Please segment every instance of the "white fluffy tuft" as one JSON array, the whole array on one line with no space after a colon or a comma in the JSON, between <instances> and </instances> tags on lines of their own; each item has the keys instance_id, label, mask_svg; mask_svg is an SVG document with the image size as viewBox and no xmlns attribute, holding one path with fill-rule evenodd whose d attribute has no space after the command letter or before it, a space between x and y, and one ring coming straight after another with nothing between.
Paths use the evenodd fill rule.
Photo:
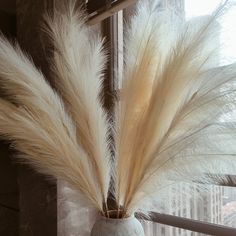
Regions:
<instances>
[{"instance_id":1,"label":"white fluffy tuft","mask_svg":"<svg viewBox=\"0 0 236 236\"><path fill-rule=\"evenodd\" d=\"M70 0L68 4L60 7L53 17L46 16L46 30L50 37L55 48L54 56L52 60L56 92L49 86L42 74L17 46L12 46L4 37L0 37L0 89L3 95L0 101L0 136L11 142L13 147L20 152L18 157L32 164L38 171L66 181L83 195L82 199L88 198L93 205L106 216L109 217L108 210L117 207L117 218L132 215L138 208L145 212L154 199L161 199L163 190L179 181L196 182L207 184L228 184L228 174L235 174L236 138L235 112L236 100L236 64L217 68L217 43L213 43L217 36L219 28L217 20L222 10L222 6L211 16L185 22L168 9L158 9L159 0L139 2L136 14L132 19L127 30L125 45L126 46L125 67L119 100L116 105L115 124L109 121L100 101L103 73L106 62L102 39L94 34L85 24L86 18L80 10L76 10L76 0ZM112 163L109 139L112 135L107 132L114 128L115 159ZM113 194L115 199L110 198L109 192Z\"/></svg>"},{"instance_id":2,"label":"white fluffy tuft","mask_svg":"<svg viewBox=\"0 0 236 236\"><path fill-rule=\"evenodd\" d=\"M117 183L116 196L124 215L129 215L142 206L148 197L155 198L162 189L167 187L169 182L178 179L178 181L197 181L216 184L223 181L224 176L218 174L233 174L229 170L235 163L236 146L235 139L235 124L226 118L233 117L232 113L235 108L235 100L236 96L235 89L236 65L219 69L209 69L216 65L216 55L218 44L213 45L219 30L217 19L221 13L222 7L217 10L211 17L197 18L188 22L183 21L167 10L154 11L153 5L146 1L139 4L136 15L131 22L131 26L128 30L126 64L120 98L120 102L117 104L116 123L117 130L116 137L117 165ZM214 174L214 181L211 175ZM174 27L173 31L169 30Z\"/></svg>"}]
</instances>

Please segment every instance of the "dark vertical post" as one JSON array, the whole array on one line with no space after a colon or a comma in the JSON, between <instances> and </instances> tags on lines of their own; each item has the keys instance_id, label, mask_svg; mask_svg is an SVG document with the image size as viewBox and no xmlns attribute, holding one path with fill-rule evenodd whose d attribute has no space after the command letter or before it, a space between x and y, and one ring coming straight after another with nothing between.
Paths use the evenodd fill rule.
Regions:
<instances>
[{"instance_id":1,"label":"dark vertical post","mask_svg":"<svg viewBox=\"0 0 236 236\"><path fill-rule=\"evenodd\" d=\"M57 236L57 198L56 183L48 182L45 177L37 173L29 167L25 165L23 166L18 166L18 178L20 194L19 196L20 214L20 236ZM33 59L38 68L40 68L48 80L49 76L49 66L46 59L50 56L47 44L47 39L45 38L45 34L41 33L41 27L42 17L46 10L52 12L53 12L54 0L17 0L17 38L21 46Z\"/></svg>"}]
</instances>

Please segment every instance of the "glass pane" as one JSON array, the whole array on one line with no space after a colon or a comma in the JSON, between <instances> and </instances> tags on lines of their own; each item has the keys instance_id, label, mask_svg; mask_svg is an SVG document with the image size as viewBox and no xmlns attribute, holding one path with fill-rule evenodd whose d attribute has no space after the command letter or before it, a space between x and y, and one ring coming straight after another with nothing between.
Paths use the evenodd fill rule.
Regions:
<instances>
[{"instance_id":1,"label":"glass pane","mask_svg":"<svg viewBox=\"0 0 236 236\"><path fill-rule=\"evenodd\" d=\"M169 188L169 198L167 199L163 208L158 210L163 213L202 221L225 225L233 227L236 227L236 188L229 187L213 186L200 186L181 183Z\"/></svg>"},{"instance_id":2,"label":"glass pane","mask_svg":"<svg viewBox=\"0 0 236 236\"><path fill-rule=\"evenodd\" d=\"M231 0L229 4L230 4L228 8L219 21L220 25L221 28L219 37L220 55L220 62L219 60L220 65L224 65L229 64L235 62L236 58L236 47L235 43L236 39L236 30L235 26L236 14L236 1L232 0ZM213 13L213 12L222 1L220 0L211 0L207 1L201 0L196 1L192 0L185 0L185 13L186 19L189 19L193 17L205 16Z\"/></svg>"},{"instance_id":3,"label":"glass pane","mask_svg":"<svg viewBox=\"0 0 236 236\"><path fill-rule=\"evenodd\" d=\"M179 228L169 226L161 224L149 222L142 222L145 230L145 235L152 236L206 236L206 234L202 234Z\"/></svg>"},{"instance_id":4,"label":"glass pane","mask_svg":"<svg viewBox=\"0 0 236 236\"><path fill-rule=\"evenodd\" d=\"M165 204L160 209L158 204L153 211L171 215L178 216L190 219L198 220L211 223L223 225L236 228L236 188L231 187L211 186L204 187L204 186L193 185L182 183L169 188L165 199ZM189 231L156 223L148 222L144 221L143 224L147 235L160 236L181 236L185 235L190 236L200 236L206 234L202 234Z\"/></svg>"}]
</instances>

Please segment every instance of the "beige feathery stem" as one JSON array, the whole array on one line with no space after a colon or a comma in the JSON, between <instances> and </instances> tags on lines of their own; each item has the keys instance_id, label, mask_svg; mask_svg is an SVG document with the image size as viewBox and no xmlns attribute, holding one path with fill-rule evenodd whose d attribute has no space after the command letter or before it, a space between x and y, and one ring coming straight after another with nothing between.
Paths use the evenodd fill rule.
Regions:
<instances>
[{"instance_id":1,"label":"beige feathery stem","mask_svg":"<svg viewBox=\"0 0 236 236\"><path fill-rule=\"evenodd\" d=\"M85 24L85 17L81 11L76 10L75 3L77 2L72 0L67 5L60 6L58 12L54 17L46 17L46 29L50 36L55 47L54 60L53 59L55 80L56 86L62 97L65 102L66 108L71 115L75 123L77 131L77 137L78 141L86 151L93 164L93 170L95 174L103 196L105 205L110 181L110 153L108 145L108 119L100 101L103 73L106 62L106 58L103 49L103 40L99 37L94 35L91 30Z\"/></svg>"},{"instance_id":2,"label":"beige feathery stem","mask_svg":"<svg viewBox=\"0 0 236 236\"><path fill-rule=\"evenodd\" d=\"M62 178L67 180L76 188L82 191L101 211L103 208L103 197L101 189L97 184L97 176L93 173L94 166L88 155L80 145L78 144L74 124L66 113L62 102L58 96L51 88L45 80L43 76L32 64L29 59L25 57L18 47L15 50L5 39L1 38L0 43L0 85L6 99L20 107L18 110L13 110L11 118L2 108L1 112L1 135L6 135L16 143L16 148L24 154L26 154L25 159L34 164L41 171L47 168L47 174L51 174L58 178ZM19 132L25 133L25 140L20 140ZM14 116L21 116L18 120L14 120ZM39 145L34 151L33 156L33 147ZM19 115L19 109L23 111Z\"/></svg>"},{"instance_id":3,"label":"beige feathery stem","mask_svg":"<svg viewBox=\"0 0 236 236\"><path fill-rule=\"evenodd\" d=\"M186 102L191 98L191 95L197 87L199 82L196 81L201 73L202 68L208 60L212 52L201 54L196 54L198 50L202 47L203 42L207 43L208 37L211 36L208 31L213 32L209 25L214 23L212 18L208 22L204 22L203 27L191 33L190 25L187 25L176 44L175 48L171 54L169 59L163 69L163 73L158 80L156 87L153 91L148 110L142 124L141 132L145 141L136 143L134 154L135 161L131 176L129 179L129 190L127 194L125 206L129 205L133 197L136 187L144 177L147 167L151 165L156 157L153 153L160 148L165 142L165 138L168 138L168 133L172 128L175 116L184 104Z\"/></svg>"},{"instance_id":4,"label":"beige feathery stem","mask_svg":"<svg viewBox=\"0 0 236 236\"><path fill-rule=\"evenodd\" d=\"M119 203L124 207L124 214L132 214L132 209L140 207L138 201L154 191L154 186L162 185L170 174L180 172L181 166L191 166L192 170L201 173L204 168L199 168L203 162L199 154L199 165L190 165L191 160L178 166L174 164L178 157L181 161L185 156L181 153L195 150L194 145L199 145L199 135L211 128L211 122L217 121L222 114L221 111L216 113L215 107L223 106L234 101L221 101L228 96L233 96L234 92L230 91L217 98L217 102L209 104L208 108L210 113L203 115L201 111L195 122L188 120L188 131L182 125L184 118L185 111L194 106L193 102L202 89L204 73L214 64L216 45L212 45L212 41L218 34L219 26L215 19L220 15L221 7L213 16L195 19L186 23L167 11L166 15L170 15L174 18L166 18L161 9L158 13L160 22L166 22L157 30L152 30L152 35L147 29L157 25L150 20L154 14L150 9L155 10L153 3L141 2L136 15L129 30L128 46L124 78L117 115L118 131L116 135L117 144L118 168L117 172L118 183L117 187ZM171 35L168 30L171 24L175 28ZM162 41L169 42L168 46L162 45ZM148 50L156 53L147 55ZM204 107L200 104L201 108L205 111ZM134 46L130 43L135 41ZM158 37L148 37L153 35ZM148 86L151 81L155 81ZM143 36L138 38L139 34Z\"/></svg>"},{"instance_id":5,"label":"beige feathery stem","mask_svg":"<svg viewBox=\"0 0 236 236\"><path fill-rule=\"evenodd\" d=\"M12 147L19 151L18 158L31 164L40 172L68 182L72 186L79 191L106 217L127 217L133 214L138 208L144 211L148 209L148 203L152 204L160 190L169 186L175 181L194 181L199 180L203 183L226 183L225 174L236 174L236 121L235 117L236 97L236 64L218 69L211 69L215 64L217 43L212 43L218 35L219 26L216 21L221 11L221 7L211 17L202 17L186 22L177 17L170 9L159 9L159 0L141 1L127 31L125 65L120 98L116 105L115 124L110 122L100 100L103 75L106 59L103 48L103 40L92 32L85 24L86 19L80 9L76 10L76 0L70 0L64 5L60 5L54 17L46 16L46 31L50 36L55 47L54 57L52 61L56 88L62 98L49 85L40 71L34 66L32 62L20 49L18 45L12 46L4 37L0 37L0 88L2 96L0 100L0 136L12 143ZM109 133L114 127L115 151L116 158L111 157ZM117 209L113 210L108 199L108 193L115 198Z\"/></svg>"},{"instance_id":6,"label":"beige feathery stem","mask_svg":"<svg viewBox=\"0 0 236 236\"><path fill-rule=\"evenodd\" d=\"M119 205L123 206L130 176L128 169L132 169L132 154L134 151L133 141L137 139L137 135L139 131L139 125L145 114L150 97L155 75L161 68L161 58L165 56L165 51L168 46L160 51L156 39L158 34L165 33L162 28L158 28L162 22L157 21L156 17L158 17L153 8L150 8L149 4L140 4L137 14L131 22L130 28L127 34L126 47L126 69L124 75L124 79L120 96L120 101L117 105L118 108L116 126L117 124L116 145L118 158L117 169L118 182L117 183L117 193L116 193ZM163 20L169 17L168 11L166 15L162 14Z\"/></svg>"}]
</instances>

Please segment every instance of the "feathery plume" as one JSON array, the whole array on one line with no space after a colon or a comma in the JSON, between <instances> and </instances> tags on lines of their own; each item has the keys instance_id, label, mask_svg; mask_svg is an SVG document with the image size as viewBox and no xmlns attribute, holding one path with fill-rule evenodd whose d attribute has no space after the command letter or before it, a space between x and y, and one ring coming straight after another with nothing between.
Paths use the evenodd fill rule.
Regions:
<instances>
[{"instance_id":1,"label":"feathery plume","mask_svg":"<svg viewBox=\"0 0 236 236\"><path fill-rule=\"evenodd\" d=\"M14 147L21 153L23 158L32 164L40 171L68 181L77 189L81 191L95 204L97 208L103 211L103 194L101 189L97 184L97 176L93 173L94 164L84 149L77 141L75 125L66 112L62 101L45 80L43 76L17 46L14 48L2 37L0 41L0 85L5 97L9 102L1 100L0 107L1 107L0 130L1 135L14 143Z\"/></svg>"},{"instance_id":2,"label":"feathery plume","mask_svg":"<svg viewBox=\"0 0 236 236\"><path fill-rule=\"evenodd\" d=\"M46 31L50 36L55 49L53 62L54 68L54 74L56 87L64 100L67 109L75 123L76 127L78 141L86 151L94 166L93 170L97 178L98 183L104 196L104 201L106 201L110 179L110 153L108 145L108 117L103 108L100 100L104 69L106 64L106 57L103 48L103 41L100 37L93 34L91 30L85 24L85 17L81 10L76 10L76 1L70 1L70 4L63 7L60 6L60 10L53 17L49 16L46 17Z\"/></svg>"},{"instance_id":3,"label":"feathery plume","mask_svg":"<svg viewBox=\"0 0 236 236\"><path fill-rule=\"evenodd\" d=\"M215 70L208 71L214 64L216 48L212 47L212 41L219 30L219 26L216 20L223 8L219 8L211 17L199 18L186 22L173 18L166 23L163 32L167 32L172 22L175 27L175 34L154 34L153 42L149 39L152 32L159 31L154 28L149 34L144 33L147 28L156 26L151 20L153 12L144 13L152 8L153 4L148 2L139 4L137 15L138 21L134 19L134 23L143 22L139 26L139 33L143 36L138 38L134 33L136 29L135 24L129 29L130 43L136 40L134 52L142 52L142 43L146 41L145 48L151 52L155 51L152 58L141 61L144 54L139 54L134 62L131 51L127 50L126 64L120 101L118 105L117 121L117 177L118 181L117 190L117 199L124 210L124 214L129 215L142 205L139 203L152 193L156 193L166 185L168 181L172 180L178 176L179 180L193 180L191 173L195 173L195 177L209 183L210 179L205 175L218 160L223 158L226 166L227 160L231 161L236 151L233 147L234 132L230 132L229 126L226 122L220 123L221 117L234 109L235 95L233 87L223 92L222 88L235 79L235 66L223 70L213 77ZM161 42L165 41L171 42L164 56ZM129 75L128 72L141 69L143 65L139 62L146 63L141 73ZM228 145L232 148L232 153L223 148L223 143L229 141ZM154 63L156 67L151 76L149 67ZM158 12L162 23L164 16ZM216 138L218 147L215 146ZM200 96L203 90L206 92ZM208 86L209 92L205 90ZM141 80L143 84L139 86Z\"/></svg>"},{"instance_id":4,"label":"feathery plume","mask_svg":"<svg viewBox=\"0 0 236 236\"><path fill-rule=\"evenodd\" d=\"M158 12L156 9L158 2L154 5L146 1L141 3L140 3L135 16L131 20L130 25L126 33L125 50L125 65L124 77L122 83L122 87L119 98L120 100L117 105L116 124L116 141L117 163L117 189L116 193L118 201L123 205L130 176L126 169L131 169L133 163L132 155L134 151L134 144L137 139L137 135L139 131L140 123L147 111L148 103L150 102L151 94L150 92L153 86L155 75L161 71L170 46L173 42L176 28L170 23L171 15L169 11ZM165 42L157 41L157 38L165 36L168 32L172 32L169 38L166 38ZM175 22L177 26L180 20L180 19Z\"/></svg>"},{"instance_id":5,"label":"feathery plume","mask_svg":"<svg viewBox=\"0 0 236 236\"><path fill-rule=\"evenodd\" d=\"M111 125L100 101L103 73L106 62L102 39L94 34L85 24L86 18L81 9L77 10L75 0L70 0L68 4L60 7L53 17L47 15L45 26L55 48L54 56L52 60L55 83L59 95L49 85L40 71L34 66L32 62L20 49L18 45L12 46L4 37L0 37L0 87L3 97L0 101L0 135L11 142L13 147L19 151L19 157L33 165L38 171L66 181L91 201L105 216L109 217L108 192L113 190L117 207L117 217L126 217L133 214L138 208L147 209L146 198L153 199L166 188L177 181L199 182L210 184L225 184L229 181L225 174L235 173L236 138L235 112L236 96L236 64L218 68L216 57L218 45L212 43L218 33L219 27L217 20L222 11L222 6L211 16L192 20L187 22L173 14L170 10L158 9L160 0L141 1L127 31L125 46L125 67L120 95L116 107L114 130L115 161L110 163L111 156L108 130Z\"/></svg>"}]
</instances>

